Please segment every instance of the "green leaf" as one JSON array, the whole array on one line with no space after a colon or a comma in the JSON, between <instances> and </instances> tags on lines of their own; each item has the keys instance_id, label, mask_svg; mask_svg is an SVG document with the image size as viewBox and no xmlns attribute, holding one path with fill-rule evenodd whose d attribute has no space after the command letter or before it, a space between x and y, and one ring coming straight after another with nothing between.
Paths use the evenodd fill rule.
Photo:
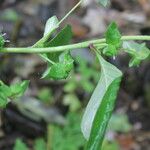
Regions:
<instances>
[{"instance_id":1,"label":"green leaf","mask_svg":"<svg viewBox=\"0 0 150 150\"><path fill-rule=\"evenodd\" d=\"M68 25L64 27L51 41L46 44L46 47L50 47L61 46L69 44L71 39L72 39L72 30L70 25ZM50 60L55 61L55 62L59 60L59 55L63 52L57 52L55 53L47 54L47 56Z\"/></svg>"},{"instance_id":2,"label":"green leaf","mask_svg":"<svg viewBox=\"0 0 150 150\"><path fill-rule=\"evenodd\" d=\"M78 98L75 94L68 94L66 95L65 95L63 99L63 103L65 106L69 106L70 112L74 112L80 109L81 108L81 104Z\"/></svg>"},{"instance_id":3,"label":"green leaf","mask_svg":"<svg viewBox=\"0 0 150 150\"><path fill-rule=\"evenodd\" d=\"M53 96L51 89L47 88L42 88L38 93L37 97L40 98L38 99L47 104L50 104L52 102Z\"/></svg>"},{"instance_id":4,"label":"green leaf","mask_svg":"<svg viewBox=\"0 0 150 150\"><path fill-rule=\"evenodd\" d=\"M4 108L4 106L5 108L10 99L14 99L19 97L23 95L29 84L29 81L25 80L27 81L20 82L22 83L17 83L10 86L8 86L1 82L0 87L0 107Z\"/></svg>"},{"instance_id":5,"label":"green leaf","mask_svg":"<svg viewBox=\"0 0 150 150\"><path fill-rule=\"evenodd\" d=\"M49 42L48 43L46 46L48 47L52 47L65 45L69 44L72 37L72 30L70 25L66 25L53 39Z\"/></svg>"},{"instance_id":6,"label":"green leaf","mask_svg":"<svg viewBox=\"0 0 150 150\"><path fill-rule=\"evenodd\" d=\"M56 80L65 79L67 78L68 74L65 70L65 64L61 63L56 63L49 68L47 70L44 74L42 78L52 78Z\"/></svg>"},{"instance_id":7,"label":"green leaf","mask_svg":"<svg viewBox=\"0 0 150 150\"><path fill-rule=\"evenodd\" d=\"M74 61L71 56L69 52L65 52L61 54L59 58L59 62L54 64L53 65L48 67L48 68L43 75L42 78L51 78L56 80L65 79L67 78L70 72L73 68L73 63Z\"/></svg>"},{"instance_id":8,"label":"green leaf","mask_svg":"<svg viewBox=\"0 0 150 150\"><path fill-rule=\"evenodd\" d=\"M118 142L116 141L112 141L104 140L104 141L103 145L102 150L120 150L120 147Z\"/></svg>"},{"instance_id":9,"label":"green leaf","mask_svg":"<svg viewBox=\"0 0 150 150\"><path fill-rule=\"evenodd\" d=\"M110 44L105 48L104 47L103 53L107 56L116 56L118 52L115 46Z\"/></svg>"},{"instance_id":10,"label":"green leaf","mask_svg":"<svg viewBox=\"0 0 150 150\"><path fill-rule=\"evenodd\" d=\"M0 18L1 22L3 19L3 21L16 22L19 20L20 16L19 15L15 10L16 9L8 9L10 8L6 9L1 13Z\"/></svg>"},{"instance_id":11,"label":"green leaf","mask_svg":"<svg viewBox=\"0 0 150 150\"><path fill-rule=\"evenodd\" d=\"M46 23L45 28L45 29L43 37L32 46L33 47L35 48L36 47L40 48L45 47L45 44L50 41L48 40L50 39L52 35L56 30L59 26L58 22L59 22L56 16L52 16L54 17L49 18Z\"/></svg>"},{"instance_id":12,"label":"green leaf","mask_svg":"<svg viewBox=\"0 0 150 150\"><path fill-rule=\"evenodd\" d=\"M110 3L110 0L98 0L96 1L105 7Z\"/></svg>"},{"instance_id":13,"label":"green leaf","mask_svg":"<svg viewBox=\"0 0 150 150\"><path fill-rule=\"evenodd\" d=\"M128 116L126 114L120 113L117 113L113 114L111 118L108 126L108 130L111 131L119 132L123 133L127 133L131 131L132 127L132 126L129 122Z\"/></svg>"},{"instance_id":14,"label":"green leaf","mask_svg":"<svg viewBox=\"0 0 150 150\"><path fill-rule=\"evenodd\" d=\"M4 85L0 85L0 93L3 93L6 97L10 97L12 95L12 91L11 91L10 87L6 86L8 85L2 84Z\"/></svg>"},{"instance_id":15,"label":"green leaf","mask_svg":"<svg viewBox=\"0 0 150 150\"><path fill-rule=\"evenodd\" d=\"M27 147L27 146L21 139L17 139L14 146L13 150L29 150Z\"/></svg>"},{"instance_id":16,"label":"green leaf","mask_svg":"<svg viewBox=\"0 0 150 150\"><path fill-rule=\"evenodd\" d=\"M61 54L59 58L59 62L64 64L65 65L65 69L68 74L73 68L75 66L73 65L74 61L71 56L69 52L65 52Z\"/></svg>"},{"instance_id":17,"label":"green leaf","mask_svg":"<svg viewBox=\"0 0 150 150\"><path fill-rule=\"evenodd\" d=\"M58 24L59 22L59 21L57 17L56 16L52 16L54 17L49 18L46 23L44 32L44 36L46 36L48 33L49 35L60 26Z\"/></svg>"},{"instance_id":18,"label":"green leaf","mask_svg":"<svg viewBox=\"0 0 150 150\"><path fill-rule=\"evenodd\" d=\"M113 56L117 55L118 51L118 50L120 47L122 43L121 39L121 35L118 29L118 27L116 23L114 22L112 22L108 27L108 28L105 34L106 42L108 45L104 50L103 53L108 56Z\"/></svg>"},{"instance_id":19,"label":"green leaf","mask_svg":"<svg viewBox=\"0 0 150 150\"><path fill-rule=\"evenodd\" d=\"M119 89L120 82L122 75L121 71L116 68L116 67L104 60L101 56L97 54L98 56L101 67L101 76L97 86L86 108L85 112L83 116L81 127L84 137L88 140L87 149L90 150L100 150L104 136L107 125L112 113L114 107L118 89Z\"/></svg>"},{"instance_id":20,"label":"green leaf","mask_svg":"<svg viewBox=\"0 0 150 150\"><path fill-rule=\"evenodd\" d=\"M69 112L66 117L67 124L63 127L57 126L53 126L52 135L50 134L52 140L51 149L54 150L82 150L84 145L85 141L81 133L80 128L80 123L81 119L80 114L81 114L80 112L78 113Z\"/></svg>"},{"instance_id":21,"label":"green leaf","mask_svg":"<svg viewBox=\"0 0 150 150\"><path fill-rule=\"evenodd\" d=\"M8 102L7 97L6 95L0 92L0 108L5 108Z\"/></svg>"},{"instance_id":22,"label":"green leaf","mask_svg":"<svg viewBox=\"0 0 150 150\"><path fill-rule=\"evenodd\" d=\"M43 138L39 138L35 140L34 149L35 150L46 150L46 143Z\"/></svg>"},{"instance_id":23,"label":"green leaf","mask_svg":"<svg viewBox=\"0 0 150 150\"><path fill-rule=\"evenodd\" d=\"M129 63L129 65L130 67L135 66L139 66L139 64L140 64L142 60L144 60L149 57L150 53L150 50L146 47L145 43L140 44L132 41L130 42L125 41L124 43L123 41L123 48L125 51L126 52L130 54L131 55L131 59Z\"/></svg>"},{"instance_id":24,"label":"green leaf","mask_svg":"<svg viewBox=\"0 0 150 150\"><path fill-rule=\"evenodd\" d=\"M0 49L4 47L5 43L5 40L2 34L0 32Z\"/></svg>"},{"instance_id":25,"label":"green leaf","mask_svg":"<svg viewBox=\"0 0 150 150\"><path fill-rule=\"evenodd\" d=\"M17 98L18 97L22 96L26 90L29 84L29 81L27 80L24 81L20 83L17 83L10 86L10 87L13 97Z\"/></svg>"}]
</instances>

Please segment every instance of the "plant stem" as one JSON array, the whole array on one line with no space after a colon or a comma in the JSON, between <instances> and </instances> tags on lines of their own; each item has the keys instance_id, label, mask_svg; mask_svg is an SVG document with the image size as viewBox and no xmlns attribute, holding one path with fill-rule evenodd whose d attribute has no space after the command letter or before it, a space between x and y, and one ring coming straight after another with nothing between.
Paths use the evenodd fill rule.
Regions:
<instances>
[{"instance_id":1,"label":"plant stem","mask_svg":"<svg viewBox=\"0 0 150 150\"><path fill-rule=\"evenodd\" d=\"M59 52L67 50L71 50L75 49L86 48L90 46L92 44L98 44L102 46L103 48L103 46L107 46L106 41L105 39L99 39L95 40L92 40L78 43L74 44L67 45L54 47L44 48L36 48L32 47L22 48L2 48L0 51L0 53L52 53ZM150 41L150 36L123 36L122 39L123 41L136 40L146 40Z\"/></svg>"},{"instance_id":2,"label":"plant stem","mask_svg":"<svg viewBox=\"0 0 150 150\"><path fill-rule=\"evenodd\" d=\"M83 0L80 0L68 13L60 20L58 25L59 25L69 16L70 16L71 13L78 7L79 7Z\"/></svg>"}]
</instances>

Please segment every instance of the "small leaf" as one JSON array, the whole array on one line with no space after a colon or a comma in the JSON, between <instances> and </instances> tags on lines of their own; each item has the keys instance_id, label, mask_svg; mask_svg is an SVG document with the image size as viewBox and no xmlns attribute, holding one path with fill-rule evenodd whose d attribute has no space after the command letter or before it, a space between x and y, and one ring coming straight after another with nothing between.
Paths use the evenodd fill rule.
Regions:
<instances>
[{"instance_id":1,"label":"small leaf","mask_svg":"<svg viewBox=\"0 0 150 150\"><path fill-rule=\"evenodd\" d=\"M98 0L96 1L105 7L110 3L110 0Z\"/></svg>"},{"instance_id":2,"label":"small leaf","mask_svg":"<svg viewBox=\"0 0 150 150\"><path fill-rule=\"evenodd\" d=\"M47 70L47 74L44 75L43 78L52 78L56 80L65 79L67 78L68 74L65 69L65 64L61 63L57 63L53 65L52 65L50 69Z\"/></svg>"},{"instance_id":3,"label":"small leaf","mask_svg":"<svg viewBox=\"0 0 150 150\"><path fill-rule=\"evenodd\" d=\"M103 53L107 56L113 56L117 55L118 52L115 46L110 44L105 48L104 47Z\"/></svg>"},{"instance_id":4,"label":"small leaf","mask_svg":"<svg viewBox=\"0 0 150 150\"><path fill-rule=\"evenodd\" d=\"M16 98L22 96L26 90L29 84L29 81L27 80L25 81L24 81L21 83L17 83L10 86L10 87L12 94L13 97L10 98Z\"/></svg>"},{"instance_id":5,"label":"small leaf","mask_svg":"<svg viewBox=\"0 0 150 150\"><path fill-rule=\"evenodd\" d=\"M56 16L52 16L54 17L49 18L47 22L46 21L45 29L43 37L32 46L32 47L37 48L41 48L45 47L45 44L50 41L48 40L50 39L52 35L56 30L59 26L57 17Z\"/></svg>"},{"instance_id":6,"label":"small leaf","mask_svg":"<svg viewBox=\"0 0 150 150\"><path fill-rule=\"evenodd\" d=\"M65 52L61 54L59 58L59 62L65 64L65 69L67 73L68 71L68 73L73 69L74 65L73 66L74 61L71 56L69 52Z\"/></svg>"},{"instance_id":7,"label":"small leaf","mask_svg":"<svg viewBox=\"0 0 150 150\"><path fill-rule=\"evenodd\" d=\"M14 84L10 86L8 86L1 82L0 87L0 107L4 108L5 107L6 107L7 102L8 104L9 99L14 99L19 97L23 95L28 86L29 82L30 81L22 81L24 82Z\"/></svg>"},{"instance_id":8,"label":"small leaf","mask_svg":"<svg viewBox=\"0 0 150 150\"><path fill-rule=\"evenodd\" d=\"M69 44L72 37L72 30L70 25L68 25L64 27L51 41L46 44L46 47L50 47L61 46ZM50 60L55 61L55 62L59 60L59 56L61 53L62 52L57 52L55 53L47 54L47 56Z\"/></svg>"},{"instance_id":9,"label":"small leaf","mask_svg":"<svg viewBox=\"0 0 150 150\"><path fill-rule=\"evenodd\" d=\"M117 55L118 51L118 50L120 47L122 43L121 39L121 35L118 29L118 27L116 23L114 22L112 22L108 27L108 28L105 34L106 42L108 45L104 50L103 53L109 56L113 56Z\"/></svg>"},{"instance_id":10,"label":"small leaf","mask_svg":"<svg viewBox=\"0 0 150 150\"><path fill-rule=\"evenodd\" d=\"M46 36L47 34L51 35L49 34L53 32L52 31L56 30L59 26L58 24L59 22L58 18L56 16L52 16L54 17L49 18L46 23L45 27L44 36Z\"/></svg>"},{"instance_id":11,"label":"small leaf","mask_svg":"<svg viewBox=\"0 0 150 150\"><path fill-rule=\"evenodd\" d=\"M0 85L0 93L3 93L6 97L10 97L12 95L12 91L11 91L10 87L6 86L8 85L2 84L4 85Z\"/></svg>"},{"instance_id":12,"label":"small leaf","mask_svg":"<svg viewBox=\"0 0 150 150\"><path fill-rule=\"evenodd\" d=\"M129 65L130 67L135 66L139 66L139 64L140 64L142 60L144 60L149 57L150 53L150 50L146 47L145 43L140 44L135 42L123 42L123 48L125 51L126 52L130 54L131 55L131 59L129 63Z\"/></svg>"},{"instance_id":13,"label":"small leaf","mask_svg":"<svg viewBox=\"0 0 150 150\"><path fill-rule=\"evenodd\" d=\"M4 47L5 43L5 40L2 34L0 32L0 49Z\"/></svg>"},{"instance_id":14,"label":"small leaf","mask_svg":"<svg viewBox=\"0 0 150 150\"><path fill-rule=\"evenodd\" d=\"M22 89L19 95L20 96L22 96L24 94L28 87L30 82L29 80L25 80L20 84Z\"/></svg>"},{"instance_id":15,"label":"small leaf","mask_svg":"<svg viewBox=\"0 0 150 150\"><path fill-rule=\"evenodd\" d=\"M104 136L106 128L112 113L114 107L118 89L119 89L120 82L122 74L120 70L119 70L114 66L106 61L99 55L97 53L100 62L101 68L101 76L97 86L86 108L85 112L83 116L81 127L83 134L86 139L88 139L87 150L100 150Z\"/></svg>"},{"instance_id":16,"label":"small leaf","mask_svg":"<svg viewBox=\"0 0 150 150\"><path fill-rule=\"evenodd\" d=\"M48 67L48 68L43 75L42 78L50 78L58 80L61 79L66 79L68 76L70 72L73 68L73 63L74 61L71 56L69 52L66 52L62 53L59 57L59 62L54 64L54 65Z\"/></svg>"},{"instance_id":17,"label":"small leaf","mask_svg":"<svg viewBox=\"0 0 150 150\"><path fill-rule=\"evenodd\" d=\"M17 139L14 146L13 150L29 150L27 147L27 146L21 139Z\"/></svg>"},{"instance_id":18,"label":"small leaf","mask_svg":"<svg viewBox=\"0 0 150 150\"><path fill-rule=\"evenodd\" d=\"M106 42L107 44L111 44L117 46L115 47L119 47L121 42L121 35L118 29L118 27L116 23L114 22L112 22L108 27L106 33L105 32Z\"/></svg>"}]
</instances>

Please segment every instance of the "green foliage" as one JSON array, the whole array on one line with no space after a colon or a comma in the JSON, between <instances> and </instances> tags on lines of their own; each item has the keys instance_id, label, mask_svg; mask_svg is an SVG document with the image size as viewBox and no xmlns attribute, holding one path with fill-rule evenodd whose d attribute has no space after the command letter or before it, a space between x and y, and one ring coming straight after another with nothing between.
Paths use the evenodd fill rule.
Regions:
<instances>
[{"instance_id":1,"label":"green foliage","mask_svg":"<svg viewBox=\"0 0 150 150\"><path fill-rule=\"evenodd\" d=\"M121 71L111 64L107 62L98 54L97 55L98 57L100 62L101 68L101 76L98 84L89 102L84 114L82 121L81 127L85 138L88 139L87 149L92 150L100 150L104 136L106 128L112 113L114 107L118 89L119 89L120 82L122 74Z\"/></svg>"},{"instance_id":2,"label":"green foliage","mask_svg":"<svg viewBox=\"0 0 150 150\"><path fill-rule=\"evenodd\" d=\"M132 127L133 126L129 123L128 116L125 114L119 114L115 113L117 114L113 114L108 125L108 130L119 132L126 133L130 131L131 131Z\"/></svg>"},{"instance_id":3,"label":"green foliage","mask_svg":"<svg viewBox=\"0 0 150 150\"><path fill-rule=\"evenodd\" d=\"M52 144L52 150L79 150L81 147L82 149L85 142L84 138L83 138L81 133L80 130L80 120L81 118L79 114L75 113L69 113L67 116L68 123L67 124L64 128L58 127L55 126L53 131Z\"/></svg>"},{"instance_id":4,"label":"green foliage","mask_svg":"<svg viewBox=\"0 0 150 150\"><path fill-rule=\"evenodd\" d=\"M46 143L43 138L39 138L35 140L34 145L34 150L47 150L46 145ZM20 150L21 150L21 149L20 148Z\"/></svg>"},{"instance_id":5,"label":"green foliage","mask_svg":"<svg viewBox=\"0 0 150 150\"><path fill-rule=\"evenodd\" d=\"M42 77L43 78L51 78L56 80L65 79L67 78L69 74L73 67L73 60L70 55L70 54L66 52L61 55L61 52L55 52L57 53L49 54L50 53L40 54L40 56L48 63L47 67L48 66L47 70L44 73ZM69 44L70 41L72 37L72 30L70 25L65 26L55 37L51 39L51 37L53 33L59 26L59 22L56 16L52 16L47 22L45 26L45 29L43 38L36 43L33 47L52 47L65 45ZM54 65L51 65L52 64Z\"/></svg>"},{"instance_id":6,"label":"green foliage","mask_svg":"<svg viewBox=\"0 0 150 150\"><path fill-rule=\"evenodd\" d=\"M122 45L122 38L116 23L111 23L106 31L105 36L106 42L104 39L89 41L84 42L72 45L64 46L69 44L72 38L72 31L71 26L68 25L58 32L57 31L61 22L68 17L83 0L80 0L78 4L59 22L56 16L51 17L47 22L45 26L45 30L42 38L37 42L30 48L32 52L32 48L40 48L39 50L34 49L34 52L40 52L40 56L47 62L48 67L42 77L47 79L51 78L56 80L61 79L66 79L73 68L73 60L68 50L76 48L83 48L87 47L91 44L97 44L100 46L95 50L99 60L101 67L101 74L100 79L94 91L83 116L81 128L84 135L87 140L87 150L101 150L103 140L107 125L111 116L114 107L117 94L119 88L122 75L121 71L111 64L104 60L98 51L102 49L104 55L109 56L116 56L118 53ZM76 150L82 148L84 140L80 133L80 129L79 125L80 117L76 114L70 113L68 116L68 124L63 128L54 127L54 133L52 149L63 150ZM5 107L10 100L17 98L23 95L29 83L28 81L23 81L25 82L15 84L8 86L1 82L0 83L0 107ZM139 65L141 61L149 57L150 52L148 48L144 44L140 44L133 42L124 42L123 47L125 51L130 54L132 58L128 66L135 66ZM68 94L65 96L63 101L65 105L69 105L70 111L74 112L80 108L80 103L77 98L73 92L78 86L76 86L76 80L73 79L65 88L66 91L71 90L71 94ZM95 72L91 69L90 69L83 63L79 68L83 77L80 81L82 81L80 84L85 91L89 92L93 91L94 87L91 81L91 76L96 77ZM26 52L29 48L20 48L16 50L15 48L4 48L5 41L2 35L0 33L0 48L1 52L17 52ZM38 139L35 143L35 150L42 150L46 149L45 143L43 139ZM14 150L27 150L26 146L19 138L15 145ZM112 143L109 145L108 141L106 145L104 142L103 149L106 150L113 150L119 149L116 143ZM119 126L115 125L116 129L121 130L122 123L126 123L127 119L122 118L117 122ZM107 6L110 0L96 0L104 6ZM46 48L48 49L50 47L51 52L53 47L55 53L47 53L43 50L44 51L40 50ZM39 95L42 99L49 96L46 90L44 94ZM129 125L125 127L124 131L129 130L130 126ZM66 52L63 53L59 51L64 51L64 48L66 48ZM97 79L95 77L94 81Z\"/></svg>"},{"instance_id":7,"label":"green foliage","mask_svg":"<svg viewBox=\"0 0 150 150\"><path fill-rule=\"evenodd\" d=\"M71 94L66 94L63 99L63 104L67 106L69 106L69 108L70 112L74 112L80 109L81 108L81 104L78 98L74 93L69 93Z\"/></svg>"},{"instance_id":8,"label":"green foliage","mask_svg":"<svg viewBox=\"0 0 150 150\"><path fill-rule=\"evenodd\" d=\"M4 12L0 14L0 19L6 21L10 21L14 22L18 20L20 17L18 13L13 9L7 9L3 11Z\"/></svg>"},{"instance_id":9,"label":"green foliage","mask_svg":"<svg viewBox=\"0 0 150 150\"><path fill-rule=\"evenodd\" d=\"M46 150L47 148L46 147L46 143L43 138L39 138L35 140L34 143L34 150ZM29 149L25 143L19 138L17 140L16 138L15 144L13 148L13 150L29 150Z\"/></svg>"},{"instance_id":10,"label":"green foliage","mask_svg":"<svg viewBox=\"0 0 150 150\"><path fill-rule=\"evenodd\" d=\"M46 23L45 27L44 36L31 47L36 47L40 48L41 47L45 47L45 46L49 40L52 35L56 30L59 26L58 23L59 22L56 16L52 16L54 17L49 18Z\"/></svg>"},{"instance_id":11,"label":"green foliage","mask_svg":"<svg viewBox=\"0 0 150 150\"><path fill-rule=\"evenodd\" d=\"M103 51L104 54L108 56L116 56L118 54L118 50L120 47L122 43L121 39L121 35L118 29L118 27L116 23L114 22L112 22L109 26L105 34L106 42L108 45Z\"/></svg>"},{"instance_id":12,"label":"green foliage","mask_svg":"<svg viewBox=\"0 0 150 150\"><path fill-rule=\"evenodd\" d=\"M51 89L47 88L42 88L38 93L38 95L37 95L40 100L47 104L50 104L52 101L53 95Z\"/></svg>"},{"instance_id":13,"label":"green foliage","mask_svg":"<svg viewBox=\"0 0 150 150\"><path fill-rule=\"evenodd\" d=\"M98 0L96 1L105 7L110 3L110 0Z\"/></svg>"},{"instance_id":14,"label":"green foliage","mask_svg":"<svg viewBox=\"0 0 150 150\"><path fill-rule=\"evenodd\" d=\"M27 81L24 81L20 83L13 84L9 86L6 85L2 82L0 82L0 107L1 107L5 108L7 104L11 99L15 99L23 95L29 84L29 81L25 80Z\"/></svg>"},{"instance_id":15,"label":"green foliage","mask_svg":"<svg viewBox=\"0 0 150 150\"><path fill-rule=\"evenodd\" d=\"M13 150L29 150L26 145L21 139L17 139L14 146Z\"/></svg>"},{"instance_id":16,"label":"green foliage","mask_svg":"<svg viewBox=\"0 0 150 150\"><path fill-rule=\"evenodd\" d=\"M5 41L5 40L2 34L0 32L0 49L4 47Z\"/></svg>"},{"instance_id":17,"label":"green foliage","mask_svg":"<svg viewBox=\"0 0 150 150\"><path fill-rule=\"evenodd\" d=\"M69 44L71 39L72 39L72 30L70 25L66 25L54 38L45 44L45 47L52 47L65 45ZM57 52L52 54L47 54L47 57L53 61L57 62L59 60L59 56L61 52Z\"/></svg>"},{"instance_id":18,"label":"green foliage","mask_svg":"<svg viewBox=\"0 0 150 150\"><path fill-rule=\"evenodd\" d=\"M120 150L119 144L115 141L110 141L104 140L103 147L102 145L102 150Z\"/></svg>"},{"instance_id":19,"label":"green foliage","mask_svg":"<svg viewBox=\"0 0 150 150\"><path fill-rule=\"evenodd\" d=\"M69 52L66 52L62 53L59 57L59 61L58 63L54 63L51 67L48 67L48 68L43 75L42 79L43 78L51 78L56 80L65 79L67 78L70 72L73 68L73 63L74 61L71 56Z\"/></svg>"},{"instance_id":20,"label":"green foliage","mask_svg":"<svg viewBox=\"0 0 150 150\"><path fill-rule=\"evenodd\" d=\"M149 57L150 53L150 50L146 47L145 43L140 44L135 42L123 42L123 48L125 51L126 52L130 54L131 55L131 59L129 63L130 68L131 67L135 66L139 66L139 64L140 64L142 60L144 60Z\"/></svg>"},{"instance_id":21,"label":"green foliage","mask_svg":"<svg viewBox=\"0 0 150 150\"><path fill-rule=\"evenodd\" d=\"M54 30L55 31L59 26L59 24L58 26L59 21L57 17L56 16L52 16L54 17L49 18L46 23L44 32L44 36L47 36L48 34L48 36L52 34Z\"/></svg>"}]
</instances>

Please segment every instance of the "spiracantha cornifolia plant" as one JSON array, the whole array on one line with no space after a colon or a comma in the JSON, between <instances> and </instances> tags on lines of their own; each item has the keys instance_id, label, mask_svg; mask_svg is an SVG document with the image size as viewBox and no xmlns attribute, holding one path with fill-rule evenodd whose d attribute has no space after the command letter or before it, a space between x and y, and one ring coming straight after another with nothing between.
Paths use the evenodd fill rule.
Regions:
<instances>
[{"instance_id":1,"label":"spiracantha cornifolia plant","mask_svg":"<svg viewBox=\"0 0 150 150\"><path fill-rule=\"evenodd\" d=\"M83 134L87 141L86 150L101 150L103 140L108 123L115 105L115 102L120 85L121 79L123 74L120 70L110 63L105 60L103 56L110 57L116 57L120 52L124 52L130 55L131 59L129 63L129 67L138 66L142 63L140 62L150 57L150 52L145 43L140 44L133 41L142 40L150 40L150 36L122 36L115 22L112 22L108 27L106 31L103 39L92 40L74 44L69 44L72 38L72 30L70 25L66 25L60 32L56 32L62 22L84 1L80 0L75 6L60 22L56 16L49 18L45 26L45 30L42 38L31 47L19 48L9 48L5 47L5 40L3 34L0 34L0 53L31 53L38 54L47 64L47 70L43 73L42 78L47 79L59 80L66 79L69 75L74 66L74 61L70 53L71 50L85 48L90 48L95 54L98 59L101 68L100 77L99 81L91 97L84 113L81 125L81 129ZM18 98L23 95L29 84L28 80L8 86L0 80L0 107L5 108L10 101ZM96 0L104 6L107 6L110 1L108 0ZM53 34L57 35L52 38Z\"/></svg>"}]
</instances>

